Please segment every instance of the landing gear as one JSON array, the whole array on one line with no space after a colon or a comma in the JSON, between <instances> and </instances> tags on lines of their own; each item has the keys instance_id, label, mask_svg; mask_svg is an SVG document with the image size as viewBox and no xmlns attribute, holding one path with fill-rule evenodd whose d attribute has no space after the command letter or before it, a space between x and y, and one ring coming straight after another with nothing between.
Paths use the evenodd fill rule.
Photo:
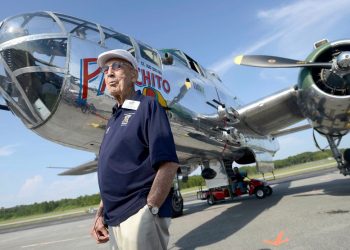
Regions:
<instances>
[{"instance_id":1,"label":"landing gear","mask_svg":"<svg viewBox=\"0 0 350 250\"><path fill-rule=\"evenodd\" d=\"M179 186L179 182L178 173L177 173L174 179L173 183L173 187L172 206L172 218L175 218L181 216L183 213L183 200L182 196L180 192Z\"/></svg>"},{"instance_id":2,"label":"landing gear","mask_svg":"<svg viewBox=\"0 0 350 250\"><path fill-rule=\"evenodd\" d=\"M183 213L183 199L179 190L176 191L175 190L172 199L172 217L175 218L181 216Z\"/></svg>"},{"instance_id":3,"label":"landing gear","mask_svg":"<svg viewBox=\"0 0 350 250\"><path fill-rule=\"evenodd\" d=\"M337 162L338 168L341 171L339 172L345 176L348 175L350 175L350 149L346 149L344 152L343 158L338 148L339 143L336 145L333 137L329 136L326 136L328 142L333 155L333 156Z\"/></svg>"}]
</instances>

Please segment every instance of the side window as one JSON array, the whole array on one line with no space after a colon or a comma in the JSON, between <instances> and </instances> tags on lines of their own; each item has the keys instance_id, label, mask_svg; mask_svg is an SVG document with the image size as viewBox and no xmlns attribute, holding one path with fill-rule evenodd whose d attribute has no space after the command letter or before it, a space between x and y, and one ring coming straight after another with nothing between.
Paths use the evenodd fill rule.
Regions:
<instances>
[{"instance_id":1,"label":"side window","mask_svg":"<svg viewBox=\"0 0 350 250\"><path fill-rule=\"evenodd\" d=\"M185 53L185 55L187 58L192 69L193 70L202 75L203 76L205 76L203 71L197 62L187 55Z\"/></svg>"},{"instance_id":2,"label":"side window","mask_svg":"<svg viewBox=\"0 0 350 250\"><path fill-rule=\"evenodd\" d=\"M60 18L60 19L64 25L67 32L72 34L72 35L84 40L88 40L97 43L99 43L101 39L100 37L100 33L96 25L79 19L59 14L56 15Z\"/></svg>"},{"instance_id":3,"label":"side window","mask_svg":"<svg viewBox=\"0 0 350 250\"><path fill-rule=\"evenodd\" d=\"M90 25L84 25L80 26L77 26L75 29L71 30L71 33L75 34L78 38L91 41L97 43L101 42L100 41L100 34L97 28L95 27L90 27Z\"/></svg>"},{"instance_id":4,"label":"side window","mask_svg":"<svg viewBox=\"0 0 350 250\"><path fill-rule=\"evenodd\" d=\"M153 64L157 65L159 68L161 65L161 63L160 58L157 52L150 48L145 46L145 45L138 43L139 45L141 57L146 60L152 63Z\"/></svg>"}]
</instances>

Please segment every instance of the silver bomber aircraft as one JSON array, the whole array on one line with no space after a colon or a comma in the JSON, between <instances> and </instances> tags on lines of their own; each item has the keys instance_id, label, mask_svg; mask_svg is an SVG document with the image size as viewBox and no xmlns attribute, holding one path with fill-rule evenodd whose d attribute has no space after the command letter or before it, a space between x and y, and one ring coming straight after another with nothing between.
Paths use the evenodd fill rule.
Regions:
<instances>
[{"instance_id":1,"label":"silver bomber aircraft","mask_svg":"<svg viewBox=\"0 0 350 250\"><path fill-rule=\"evenodd\" d=\"M21 119L28 129L49 140L66 146L96 153L96 159L80 166L65 171L60 175L77 175L90 173L96 171L99 147L115 101L108 93L96 62L97 55L104 51L117 48L129 50L139 62L139 77L135 87L145 95L154 96L166 110L172 127L183 178L200 166L209 188L230 184L229 175L233 161L239 164L256 164L257 169L263 173L270 172L274 169L273 156L280 149L276 137L310 128L327 138L341 173L345 175L350 174L350 152L348 148L342 156L337 147L338 142L350 130L350 39L332 42L325 41L315 44L315 49L304 62L271 56L240 56L235 59L237 64L262 67L301 67L298 84L250 104L243 105L227 91L218 74L203 67L183 51L176 49L155 49L131 37L97 24L62 14L46 11L15 16L3 20L0 25L0 92L6 102L0 109L9 110ZM292 125L306 119L310 124L296 127L288 128ZM177 192L178 209L182 209L181 194Z\"/></svg>"}]
</instances>

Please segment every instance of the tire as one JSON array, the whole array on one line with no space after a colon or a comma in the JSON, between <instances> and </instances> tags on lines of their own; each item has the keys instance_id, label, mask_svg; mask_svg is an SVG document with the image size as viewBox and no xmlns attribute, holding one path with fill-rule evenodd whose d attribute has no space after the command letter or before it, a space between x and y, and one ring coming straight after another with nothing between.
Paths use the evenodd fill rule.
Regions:
<instances>
[{"instance_id":1,"label":"tire","mask_svg":"<svg viewBox=\"0 0 350 250\"><path fill-rule=\"evenodd\" d=\"M265 188L265 192L266 196L270 196L273 192L272 188L270 186L266 186Z\"/></svg>"},{"instance_id":2,"label":"tire","mask_svg":"<svg viewBox=\"0 0 350 250\"><path fill-rule=\"evenodd\" d=\"M265 198L266 194L266 193L263 187L260 187L256 188L255 192L255 196L259 199L261 199Z\"/></svg>"},{"instance_id":3,"label":"tire","mask_svg":"<svg viewBox=\"0 0 350 250\"><path fill-rule=\"evenodd\" d=\"M172 199L172 218L175 218L180 216L183 215L183 199L180 193L181 192L174 192Z\"/></svg>"},{"instance_id":4,"label":"tire","mask_svg":"<svg viewBox=\"0 0 350 250\"><path fill-rule=\"evenodd\" d=\"M207 199L208 206L209 204L210 206L215 204L215 200L214 196L210 194Z\"/></svg>"}]
</instances>

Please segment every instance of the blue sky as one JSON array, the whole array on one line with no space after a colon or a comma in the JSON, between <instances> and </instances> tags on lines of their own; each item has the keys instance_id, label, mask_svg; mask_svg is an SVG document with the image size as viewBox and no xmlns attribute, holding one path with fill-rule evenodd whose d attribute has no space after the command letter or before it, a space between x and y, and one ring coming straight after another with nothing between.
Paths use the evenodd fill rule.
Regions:
<instances>
[{"instance_id":1,"label":"blue sky","mask_svg":"<svg viewBox=\"0 0 350 250\"><path fill-rule=\"evenodd\" d=\"M323 1L250 1L246 3L242 1L211 1L207 0L195 1L119 1L115 0L95 1L62 1L44 0L22 1L7 1L6 7L0 9L0 19L22 13L43 10L49 10L74 16L98 23L134 37L156 48L180 48L205 67L216 70L227 87L245 103L251 102L297 83L298 69L265 69L237 66L233 64L233 57L240 54L269 54L303 60L312 50L313 43L324 38L334 40L350 38L347 25L350 21L348 13L350 2L345 0ZM75 197L81 195L98 193L96 174L74 177L65 177L57 176L58 170L46 168L50 166L59 167L73 167L93 159L93 154L64 147L45 140L26 128L18 119L8 112L0 112L0 207L8 207L21 204ZM279 138L281 150L275 155L278 159L306 151L316 151L312 137L312 130ZM343 139L340 147L350 147L350 140L348 136ZM320 137L320 144L326 146L326 141Z\"/></svg>"}]
</instances>

